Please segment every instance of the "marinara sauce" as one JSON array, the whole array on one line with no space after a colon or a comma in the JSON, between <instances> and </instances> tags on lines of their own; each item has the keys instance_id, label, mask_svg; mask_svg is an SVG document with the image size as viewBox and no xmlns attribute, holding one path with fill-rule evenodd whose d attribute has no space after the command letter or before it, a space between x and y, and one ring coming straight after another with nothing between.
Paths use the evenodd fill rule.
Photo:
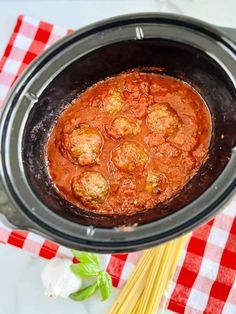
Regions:
<instances>
[{"instance_id":1,"label":"marinara sauce","mask_svg":"<svg viewBox=\"0 0 236 314\"><path fill-rule=\"evenodd\" d=\"M169 199L176 195L197 172L202 164L207 160L211 130L211 121L209 112L201 96L189 85L184 82L168 76L132 71L108 78L95 84L86 90L66 108L60 116L49 137L47 148L48 168L53 183L63 197L80 208L98 213L128 215L151 208L159 203Z\"/></svg>"}]
</instances>

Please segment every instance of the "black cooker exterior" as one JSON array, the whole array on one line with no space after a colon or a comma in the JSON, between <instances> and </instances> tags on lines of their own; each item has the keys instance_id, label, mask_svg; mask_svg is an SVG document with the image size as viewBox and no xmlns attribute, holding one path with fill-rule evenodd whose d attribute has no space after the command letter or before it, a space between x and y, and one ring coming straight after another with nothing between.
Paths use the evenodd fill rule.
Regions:
<instances>
[{"instance_id":1,"label":"black cooker exterior","mask_svg":"<svg viewBox=\"0 0 236 314\"><path fill-rule=\"evenodd\" d=\"M164 242L188 232L213 217L231 197L236 187L236 46L224 33L206 23L182 16L163 14L146 13L118 17L97 23L80 30L61 40L36 59L18 79L6 101L4 110L2 114L0 128L1 169L0 190L2 185L5 192L0 191L0 211L6 220L12 224L14 228L31 230L68 247L103 253L110 252L126 252L144 249ZM144 60L152 60L153 53L147 52L147 46L157 54L161 46L168 46L165 57L159 56L163 62L172 58L171 43L179 53L183 50L183 55L175 58L176 67L169 67L166 73L186 80L191 77L190 83L205 97L212 115L213 133L209 163L201 169L199 176L192 180L184 192L176 200L135 217L103 217L76 212L77 222L73 216L66 217L59 211L67 205L72 213L76 210L59 197L45 176L45 167L41 167L43 147L49 131L63 107L79 92L93 82L93 72L81 72L80 91L75 88L77 81L67 83L65 73L81 58L85 70L90 68L91 58L87 60L85 56L90 54L95 58L112 58L103 64L106 68L106 72L102 67L93 67L97 80L112 74L118 73L129 66L152 66L157 64L149 64ZM187 47L191 54L198 53L193 67L203 68L194 77L189 64L182 73L177 69L188 62L188 51L185 58L183 47ZM120 61L116 62L116 56L112 57L108 50L115 45ZM138 64L131 60L132 53L140 51ZM122 53L126 47L131 56L126 59ZM54 107L50 102L51 92L54 96ZM57 107L62 96L64 104ZM69 89L62 89L68 83ZM32 137L31 129L36 130ZM56 91L58 85L61 92ZM124 225L132 226L124 229ZM103 52L96 56L97 51ZM153 42L158 42L158 48ZM127 46L122 46L124 41ZM209 72L207 76L202 74Z\"/></svg>"}]
</instances>

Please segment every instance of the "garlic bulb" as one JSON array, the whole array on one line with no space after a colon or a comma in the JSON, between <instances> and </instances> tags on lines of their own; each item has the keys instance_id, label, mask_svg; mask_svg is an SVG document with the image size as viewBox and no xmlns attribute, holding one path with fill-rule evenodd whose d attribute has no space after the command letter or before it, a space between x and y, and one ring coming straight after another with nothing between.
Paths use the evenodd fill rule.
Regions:
<instances>
[{"instance_id":1,"label":"garlic bulb","mask_svg":"<svg viewBox=\"0 0 236 314\"><path fill-rule=\"evenodd\" d=\"M75 275L70 269L72 262L68 259L64 259L55 258L51 259L43 270L41 276L43 284L46 289L45 293L48 297L55 298L59 296L66 298L72 293L77 291L80 289L82 282L81 278Z\"/></svg>"}]
</instances>

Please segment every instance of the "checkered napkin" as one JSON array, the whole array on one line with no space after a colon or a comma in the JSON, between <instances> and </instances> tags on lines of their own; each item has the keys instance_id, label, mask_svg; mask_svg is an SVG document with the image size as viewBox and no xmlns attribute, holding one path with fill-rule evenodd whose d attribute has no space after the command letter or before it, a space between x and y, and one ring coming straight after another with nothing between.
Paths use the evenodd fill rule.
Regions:
<instances>
[{"instance_id":1,"label":"checkered napkin","mask_svg":"<svg viewBox=\"0 0 236 314\"><path fill-rule=\"evenodd\" d=\"M172 282L166 294L167 300L167 308L178 313L197 314L204 313L221 314L236 314L236 221L235 217L236 211L236 194L229 205L213 220L193 232L182 254ZM19 16L15 28L0 63L0 107L14 81L24 69L35 57L60 38L72 31L23 16ZM11 230L0 222L0 242L13 245L45 258L49 259L55 256L72 258L70 250L30 232ZM106 265L106 270L111 274L114 287L122 288L142 254L138 253L105 255ZM4 206L4 200L2 203L0 194L0 206Z\"/></svg>"}]
</instances>

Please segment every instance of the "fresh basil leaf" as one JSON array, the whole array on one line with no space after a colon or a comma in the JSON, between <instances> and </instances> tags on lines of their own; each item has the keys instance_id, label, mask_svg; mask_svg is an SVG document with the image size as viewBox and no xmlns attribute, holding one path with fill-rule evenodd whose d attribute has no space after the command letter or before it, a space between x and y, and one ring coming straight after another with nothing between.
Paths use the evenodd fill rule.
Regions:
<instances>
[{"instance_id":1,"label":"fresh basil leaf","mask_svg":"<svg viewBox=\"0 0 236 314\"><path fill-rule=\"evenodd\" d=\"M72 264L70 267L73 273L75 273L77 275L84 277L89 277L98 275L99 272L101 272L101 270L99 266L93 264L83 263L78 263L76 264Z\"/></svg>"},{"instance_id":2,"label":"fresh basil leaf","mask_svg":"<svg viewBox=\"0 0 236 314\"><path fill-rule=\"evenodd\" d=\"M69 295L70 298L75 301L82 301L88 298L94 294L97 291L98 287L97 281L92 284L93 285L87 286L87 287L76 292Z\"/></svg>"},{"instance_id":3,"label":"fresh basil leaf","mask_svg":"<svg viewBox=\"0 0 236 314\"><path fill-rule=\"evenodd\" d=\"M106 300L110 295L112 290L112 283L111 276L106 272L102 272L99 274L98 283L99 287L102 298L102 301Z\"/></svg>"},{"instance_id":4,"label":"fresh basil leaf","mask_svg":"<svg viewBox=\"0 0 236 314\"><path fill-rule=\"evenodd\" d=\"M73 250L71 250L74 256L82 263L89 263L94 264L98 266L99 266L99 262L98 258L96 254L90 253L82 252L75 250L71 249Z\"/></svg>"}]
</instances>

